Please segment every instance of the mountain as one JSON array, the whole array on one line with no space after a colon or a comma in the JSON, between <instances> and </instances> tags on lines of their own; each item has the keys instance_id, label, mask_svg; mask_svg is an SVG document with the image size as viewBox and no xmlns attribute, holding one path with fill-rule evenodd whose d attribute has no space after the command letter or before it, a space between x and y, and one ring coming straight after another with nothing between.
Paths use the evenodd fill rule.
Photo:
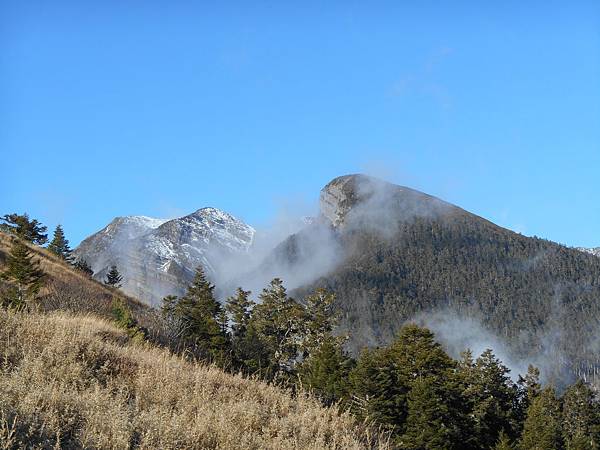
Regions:
<instances>
[{"instance_id":1,"label":"mountain","mask_svg":"<svg viewBox=\"0 0 600 450\"><path fill-rule=\"evenodd\" d=\"M468 347L480 352L490 345L522 373L526 368L519 361L530 361L540 366L547 378L563 384L572 376L593 377L600 367L599 350L600 336L600 258L543 239L527 237L496 225L447 202L409 188L395 185L362 175L350 175L336 178L324 187L320 196L320 218L313 224L289 238L277 247L262 265L272 274L295 275L320 264L320 275L296 288L292 293L300 299L316 287L325 287L335 292L341 319L340 331L349 335L348 348L356 354L365 346L388 344L406 321L416 321L430 326L451 350L461 351ZM331 264L323 264L317 254L326 255Z\"/></svg>"},{"instance_id":2,"label":"mountain","mask_svg":"<svg viewBox=\"0 0 600 450\"><path fill-rule=\"evenodd\" d=\"M202 265L211 279L217 278L220 271L232 258L243 258L252 244L255 232L253 228L227 213L215 208L202 208L193 213L173 220L155 219L143 216L118 217L101 230L85 239L74 252L75 256L86 260L91 266L95 273L94 277L99 280L104 279L110 266L116 264L123 277L123 291L152 305L158 305L164 296L171 294L181 295L191 280L196 267Z\"/></svg>"},{"instance_id":3,"label":"mountain","mask_svg":"<svg viewBox=\"0 0 600 450\"><path fill-rule=\"evenodd\" d=\"M591 248L577 247L577 250L594 255L600 257L600 247Z\"/></svg>"},{"instance_id":4,"label":"mountain","mask_svg":"<svg viewBox=\"0 0 600 450\"><path fill-rule=\"evenodd\" d=\"M530 361L541 368L547 379L563 385L573 377L594 378L600 369L600 257L535 237L527 237L504 228L454 205L416 190L362 175L346 175L333 180L320 191L320 215L303 220L303 228L281 241L258 265L253 243L259 239L252 228L229 215L213 208L204 208L184 217L168 221L138 217L117 218L102 230L84 241L76 251L76 255L87 259L101 280L112 263L124 272L124 291L154 305L165 295L182 293L199 263L225 295L238 285L257 293L274 277L282 278L295 297L301 299L315 288L324 287L337 293L336 305L341 317L339 331L349 336L347 347L355 356L363 347L389 344L404 323L414 321L432 328L454 356L467 347L478 353L491 346L516 372L524 373Z\"/></svg>"}]
</instances>

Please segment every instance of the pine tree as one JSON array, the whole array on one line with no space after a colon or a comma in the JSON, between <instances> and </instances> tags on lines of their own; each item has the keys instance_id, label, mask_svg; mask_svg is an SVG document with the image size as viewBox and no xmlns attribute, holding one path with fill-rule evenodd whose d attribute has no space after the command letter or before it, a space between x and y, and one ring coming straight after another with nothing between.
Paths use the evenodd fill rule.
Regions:
<instances>
[{"instance_id":1,"label":"pine tree","mask_svg":"<svg viewBox=\"0 0 600 450\"><path fill-rule=\"evenodd\" d=\"M423 449L465 449L470 447L465 441L464 426L462 412L456 408L460 403L460 391L457 384L452 384L440 377L425 375L413 381L412 387L408 395L408 412L406 422L406 431L397 441L402 448L418 450Z\"/></svg>"},{"instance_id":2,"label":"pine tree","mask_svg":"<svg viewBox=\"0 0 600 450\"><path fill-rule=\"evenodd\" d=\"M516 438L518 433L518 412L515 408L518 400L518 388L511 380L509 376L510 370L495 357L492 351L488 349L473 362L468 352L459 366L463 388L463 395L469 404L469 414L473 422L473 436L475 445L480 448L492 448L497 441L501 432L508 433L509 437Z\"/></svg>"},{"instance_id":3,"label":"pine tree","mask_svg":"<svg viewBox=\"0 0 600 450\"><path fill-rule=\"evenodd\" d=\"M146 330L139 326L138 322L133 315L129 307L126 306L122 299L113 298L111 308L113 316L118 326L126 331L129 337L138 341L143 341L146 336Z\"/></svg>"},{"instance_id":4,"label":"pine tree","mask_svg":"<svg viewBox=\"0 0 600 450\"><path fill-rule=\"evenodd\" d=\"M533 399L527 411L527 417L524 424L520 445L521 450L559 450L563 448L561 425L561 412L560 403L551 387L547 387L541 391L539 395Z\"/></svg>"},{"instance_id":5,"label":"pine tree","mask_svg":"<svg viewBox=\"0 0 600 450\"><path fill-rule=\"evenodd\" d=\"M203 269L199 266L196 270L193 282L188 288L186 295L180 298L172 296L166 297L163 302L163 314L169 319L180 323L183 337L188 347L196 356L208 359L221 364L225 364L226 355L228 344L227 337L218 320L223 317L222 308L214 296L214 287L206 278Z\"/></svg>"},{"instance_id":6,"label":"pine tree","mask_svg":"<svg viewBox=\"0 0 600 450\"><path fill-rule=\"evenodd\" d=\"M325 405L330 405L339 401L347 397L349 390L349 382L348 377L351 367L352 361L343 350L338 339L332 336L328 336L310 354L302 363L300 367L299 374L303 387L310 389Z\"/></svg>"},{"instance_id":7,"label":"pine tree","mask_svg":"<svg viewBox=\"0 0 600 450\"><path fill-rule=\"evenodd\" d=\"M517 407L519 429L522 431L522 427L526 418L528 409L534 399L539 395L542 390L540 380L540 370L536 367L532 365L528 365L528 370L525 376L519 375L518 383L517 384L519 392L519 401Z\"/></svg>"},{"instance_id":8,"label":"pine tree","mask_svg":"<svg viewBox=\"0 0 600 450\"><path fill-rule=\"evenodd\" d=\"M234 362L240 370L250 374L260 371L259 367L262 359L260 353L261 346L256 334L250 333L248 328L251 318L254 302L249 299L250 291L245 291L241 288L237 288L236 295L227 298L224 310L227 314L231 322L231 329L230 336L231 346Z\"/></svg>"},{"instance_id":9,"label":"pine tree","mask_svg":"<svg viewBox=\"0 0 600 450\"><path fill-rule=\"evenodd\" d=\"M74 266L76 269L80 271L86 275L91 279L94 273L91 267L87 262L85 259L79 259L75 262Z\"/></svg>"},{"instance_id":10,"label":"pine tree","mask_svg":"<svg viewBox=\"0 0 600 450\"><path fill-rule=\"evenodd\" d=\"M437 424L431 405L437 402L437 407L444 412L442 417L447 428L443 433L447 433L451 440L449 445L454 446L457 439L457 430L466 429L466 416L460 386L456 372L456 364L435 341L432 331L413 325L404 326L395 341L387 348L363 352L350 376L353 388L353 398L351 409L362 417L372 421L390 431L399 444L418 447L420 441L417 435L421 433L430 433L431 440L438 436L434 430L422 429L423 418L430 413L430 424ZM411 407L409 403L410 394L415 385L419 386L412 399ZM418 411L421 401L424 411ZM407 420L412 409L411 421ZM427 384L421 384L427 378ZM426 390L435 387L431 392Z\"/></svg>"},{"instance_id":11,"label":"pine tree","mask_svg":"<svg viewBox=\"0 0 600 450\"><path fill-rule=\"evenodd\" d=\"M542 390L540 380L540 370L536 367L529 364L527 373L523 378L520 374L518 384L520 392L521 401L525 410L526 410L533 400L533 399L539 395Z\"/></svg>"},{"instance_id":12,"label":"pine tree","mask_svg":"<svg viewBox=\"0 0 600 450\"><path fill-rule=\"evenodd\" d=\"M306 298L300 340L303 359L299 372L300 380L305 387L309 388L326 404L331 404L340 400L347 395L349 385L348 376L351 365L351 360L342 348L345 338L333 335L333 330L337 323L337 315L333 309L333 304L335 299L335 295L323 289L319 289L314 293Z\"/></svg>"},{"instance_id":13,"label":"pine tree","mask_svg":"<svg viewBox=\"0 0 600 450\"><path fill-rule=\"evenodd\" d=\"M289 297L281 279L275 278L268 287L264 289L260 296L261 301L254 309L249 326L253 328L253 332L261 339L264 351L270 355L271 367L266 369L270 376L277 375L284 377L292 373L299 353L299 344L303 315L303 308L291 298Z\"/></svg>"},{"instance_id":14,"label":"pine tree","mask_svg":"<svg viewBox=\"0 0 600 450\"><path fill-rule=\"evenodd\" d=\"M105 284L112 287L120 288L123 277L120 274L118 270L116 265L112 265L110 268L109 272L108 272L105 280L104 283Z\"/></svg>"},{"instance_id":15,"label":"pine tree","mask_svg":"<svg viewBox=\"0 0 600 450\"><path fill-rule=\"evenodd\" d=\"M302 334L302 348L306 357L312 351L316 351L324 341L330 340L334 328L337 324L338 315L334 308L335 295L324 289L317 289L315 293L307 297L305 301Z\"/></svg>"},{"instance_id":16,"label":"pine tree","mask_svg":"<svg viewBox=\"0 0 600 450\"><path fill-rule=\"evenodd\" d=\"M12 245L6 261L6 268L0 275L1 278L9 282L11 285L6 298L2 300L3 306L20 309L29 307L34 300L45 279L45 274L40 268L39 261L34 259L26 244L19 239L13 239Z\"/></svg>"},{"instance_id":17,"label":"pine tree","mask_svg":"<svg viewBox=\"0 0 600 450\"><path fill-rule=\"evenodd\" d=\"M69 241L65 237L63 229L59 223L54 231L54 235L52 240L48 246L48 250L55 254L67 262L72 263L73 259L71 255L72 251L69 246Z\"/></svg>"},{"instance_id":18,"label":"pine tree","mask_svg":"<svg viewBox=\"0 0 600 450\"><path fill-rule=\"evenodd\" d=\"M440 344L435 341L433 333L429 330L413 324L410 324L403 327L400 331L399 335L389 348L392 356L395 360L400 376L408 382L427 376L444 376L448 371L456 368L456 363L445 353Z\"/></svg>"},{"instance_id":19,"label":"pine tree","mask_svg":"<svg viewBox=\"0 0 600 450\"><path fill-rule=\"evenodd\" d=\"M388 348L372 349L366 349L361 353L356 365L351 372L349 377L352 390L350 409L354 414L365 421L372 422L395 435L399 435L403 431L406 417L406 397L410 388L404 381L399 379L395 365Z\"/></svg>"},{"instance_id":20,"label":"pine tree","mask_svg":"<svg viewBox=\"0 0 600 450\"><path fill-rule=\"evenodd\" d=\"M579 380L568 388L563 395L563 419L562 426L566 450L594 450L600 448L600 424L598 414L598 406L594 398L594 394L590 387L581 380Z\"/></svg>"},{"instance_id":21,"label":"pine tree","mask_svg":"<svg viewBox=\"0 0 600 450\"><path fill-rule=\"evenodd\" d=\"M4 224L0 224L0 228L4 231L9 232L27 241L41 246L47 242L46 226L44 226L35 219L30 220L28 214L19 215L15 213L12 214L7 214L0 218L1 221L5 222Z\"/></svg>"},{"instance_id":22,"label":"pine tree","mask_svg":"<svg viewBox=\"0 0 600 450\"><path fill-rule=\"evenodd\" d=\"M433 333L429 330L415 325L406 325L400 332L398 337L390 347L390 352L394 361L398 379L410 389L403 406L406 416L406 423L404 427L404 435L399 438L410 448L416 448L424 442L436 442L443 437L447 440L445 448L469 448L470 442L467 437L461 435L460 430L467 429L466 405L461 395L461 387L456 369L456 362L445 353L440 344L435 341ZM431 410L432 404L437 401L439 411ZM442 429L434 430L439 424L443 424ZM429 420L429 427L424 423ZM436 448L430 446L424 448Z\"/></svg>"},{"instance_id":23,"label":"pine tree","mask_svg":"<svg viewBox=\"0 0 600 450\"><path fill-rule=\"evenodd\" d=\"M238 287L235 296L230 296L226 301L225 309L229 315L231 320L231 327L232 337L236 339L241 339L245 336L251 315L251 311L254 305L253 301L249 299L250 291L245 291L241 288Z\"/></svg>"}]
</instances>

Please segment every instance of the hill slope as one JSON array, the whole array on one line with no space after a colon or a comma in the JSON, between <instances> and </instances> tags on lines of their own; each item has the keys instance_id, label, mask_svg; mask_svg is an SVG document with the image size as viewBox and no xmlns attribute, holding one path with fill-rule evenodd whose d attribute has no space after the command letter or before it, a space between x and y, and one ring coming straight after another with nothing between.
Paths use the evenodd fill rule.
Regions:
<instances>
[{"instance_id":1,"label":"hill slope","mask_svg":"<svg viewBox=\"0 0 600 450\"><path fill-rule=\"evenodd\" d=\"M600 362L597 356L600 325L600 258L544 240L520 235L426 194L359 175L336 178L321 192L321 222L318 227L329 229L329 240L340 253L337 262L317 280L295 291L300 297L316 286L332 289L338 296L337 305L342 314L341 330L350 335L349 347L356 353L362 347L389 343L402 324L410 320L426 322L449 346L482 345L486 339L491 344L501 342L514 359L524 358L541 366L549 377L563 382L573 374L593 377ZM315 228L309 228L285 241L270 258L289 272L300 271L312 262L309 253Z\"/></svg>"},{"instance_id":2,"label":"hill slope","mask_svg":"<svg viewBox=\"0 0 600 450\"><path fill-rule=\"evenodd\" d=\"M137 317L142 317L149 312L149 307L119 290L112 289L99 282L88 277L47 250L36 245L28 245L31 251L39 262L42 269L47 275L47 279L40 292L40 302L43 310L53 310L58 309L76 311L80 313L93 313L105 317L112 317L111 306L113 298L122 299ZM0 231L0 271L10 249L12 236ZM0 281L0 291L4 283Z\"/></svg>"},{"instance_id":3,"label":"hill slope","mask_svg":"<svg viewBox=\"0 0 600 450\"><path fill-rule=\"evenodd\" d=\"M0 448L87 448L110 449L116 448L265 449L340 449L387 448L387 444L372 440L367 429L346 413L342 414L335 408L325 408L317 401L256 380L228 374L218 368L190 362L148 342L140 343L112 323L112 298L120 298L143 325L153 325L154 311L138 301L85 276L44 249L30 245L48 278L47 283L40 294L41 313L16 313L0 309ZM0 271L13 237L0 232ZM152 336L161 330L148 330Z\"/></svg>"},{"instance_id":4,"label":"hill slope","mask_svg":"<svg viewBox=\"0 0 600 450\"><path fill-rule=\"evenodd\" d=\"M0 311L0 448L86 448L109 449L117 448L204 449L210 448L231 449L239 448L254 449L362 449L372 446L365 437L365 430L348 415L331 408L323 408L317 402L299 395L295 398L274 386L225 373L218 369L191 363L157 348L132 344L123 332L108 323L91 316L17 314Z\"/></svg>"}]
</instances>

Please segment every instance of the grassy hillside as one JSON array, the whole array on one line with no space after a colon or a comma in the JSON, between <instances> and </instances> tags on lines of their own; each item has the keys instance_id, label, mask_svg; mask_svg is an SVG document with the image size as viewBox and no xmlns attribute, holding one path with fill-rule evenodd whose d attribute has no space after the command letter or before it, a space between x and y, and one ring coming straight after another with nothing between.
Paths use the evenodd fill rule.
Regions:
<instances>
[{"instance_id":1,"label":"grassy hillside","mask_svg":"<svg viewBox=\"0 0 600 450\"><path fill-rule=\"evenodd\" d=\"M109 323L92 315L75 316L57 312L45 315L0 312L0 448L15 448L39 446L43 448L157 448L164 449L187 448L255 448L357 449L371 447L364 429L349 416L331 408L323 408L315 401L301 395L294 397L272 385L227 374L218 369L188 362L161 349L130 342L124 333Z\"/></svg>"},{"instance_id":2,"label":"grassy hillside","mask_svg":"<svg viewBox=\"0 0 600 450\"><path fill-rule=\"evenodd\" d=\"M47 279L39 294L41 307L47 311L56 309L95 313L105 317L111 317L111 302L114 297L122 299L137 316L143 317L150 309L144 304L139 301L88 277L47 250L36 245L27 244L31 251L37 258L43 271L47 274ZM0 232L0 269L11 247L11 242L14 237L4 232Z\"/></svg>"}]
</instances>

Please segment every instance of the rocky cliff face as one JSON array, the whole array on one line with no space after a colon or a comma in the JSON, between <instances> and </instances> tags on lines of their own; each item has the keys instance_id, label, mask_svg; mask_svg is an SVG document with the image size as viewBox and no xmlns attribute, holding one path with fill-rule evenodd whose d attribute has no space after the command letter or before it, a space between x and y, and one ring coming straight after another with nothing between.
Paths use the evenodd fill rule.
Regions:
<instances>
[{"instance_id":1,"label":"rocky cliff face","mask_svg":"<svg viewBox=\"0 0 600 450\"><path fill-rule=\"evenodd\" d=\"M413 219L417 217L437 217L443 214L465 212L459 208L434 197L406 187L392 184L366 175L355 174L335 178L322 189L320 195L320 214L322 219L341 230L360 228L379 228L383 231L399 222Z\"/></svg>"},{"instance_id":2,"label":"rocky cliff face","mask_svg":"<svg viewBox=\"0 0 600 450\"><path fill-rule=\"evenodd\" d=\"M154 219L142 216L118 217L103 229L84 240L75 251L75 256L86 260L94 270L96 279L103 280L111 265L116 264L123 276L123 291L151 305L157 305L166 294L181 295L191 280L196 267L202 265L210 278L216 281L221 274L221 269L226 266L230 258L243 257L247 254L254 237L254 229L229 214L214 208L203 208L187 216L171 220Z\"/></svg>"},{"instance_id":3,"label":"rocky cliff face","mask_svg":"<svg viewBox=\"0 0 600 450\"><path fill-rule=\"evenodd\" d=\"M321 216L327 220L335 227L341 225L353 205L359 202L357 187L361 179L366 182L368 178L363 176L355 175L356 176L349 175L336 178L330 182L321 190L319 202L320 212Z\"/></svg>"}]
</instances>

